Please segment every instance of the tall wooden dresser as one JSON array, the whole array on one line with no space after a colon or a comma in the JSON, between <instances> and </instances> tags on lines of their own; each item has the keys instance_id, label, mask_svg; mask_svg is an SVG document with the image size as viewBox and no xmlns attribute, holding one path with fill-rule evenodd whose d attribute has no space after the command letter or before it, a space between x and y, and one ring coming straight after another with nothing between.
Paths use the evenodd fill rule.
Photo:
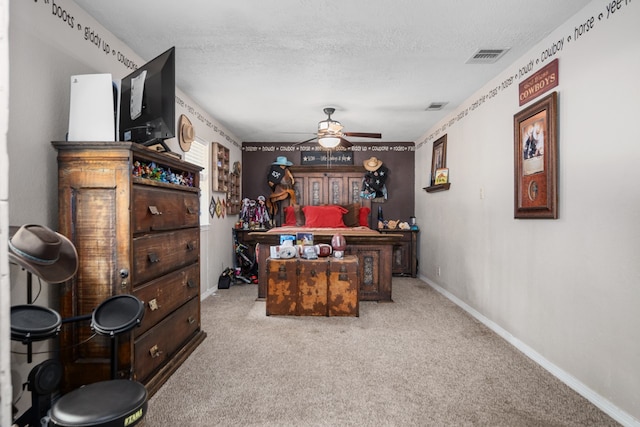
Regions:
<instances>
[{"instance_id":1,"label":"tall wooden dresser","mask_svg":"<svg viewBox=\"0 0 640 427\"><path fill-rule=\"evenodd\" d=\"M124 142L52 142L58 153L59 231L74 242L79 255L79 270L75 277L61 286L60 299L60 313L64 320L89 314L101 304L108 310L108 302L114 295L133 294L144 302L145 308L140 326L117 338L118 378L132 378L144 383L151 396L206 337L200 326L200 292L199 167L147 148L139 144ZM62 388L65 392L82 385L110 378L110 360L111 338L98 335L94 337L88 320L65 322L60 334L61 359L64 369Z\"/></svg>"}]
</instances>

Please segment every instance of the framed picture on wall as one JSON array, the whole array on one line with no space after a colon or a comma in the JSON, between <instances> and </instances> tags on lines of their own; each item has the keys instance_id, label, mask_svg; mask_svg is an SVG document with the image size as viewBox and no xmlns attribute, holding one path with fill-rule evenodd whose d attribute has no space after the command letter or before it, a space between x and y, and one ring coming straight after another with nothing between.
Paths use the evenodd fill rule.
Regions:
<instances>
[{"instance_id":1,"label":"framed picture on wall","mask_svg":"<svg viewBox=\"0 0 640 427\"><path fill-rule=\"evenodd\" d=\"M445 134L434 142L433 147L432 157L431 174L431 185L436 185L436 171L439 169L446 168L446 157L447 135Z\"/></svg>"},{"instance_id":2,"label":"framed picture on wall","mask_svg":"<svg viewBox=\"0 0 640 427\"><path fill-rule=\"evenodd\" d=\"M448 181L448 177L449 169L447 168L440 168L436 170L435 183L435 185L446 184Z\"/></svg>"},{"instance_id":3,"label":"framed picture on wall","mask_svg":"<svg viewBox=\"0 0 640 427\"><path fill-rule=\"evenodd\" d=\"M558 218L557 203L557 91L549 95L514 115L514 218L533 218L554 219Z\"/></svg>"}]
</instances>

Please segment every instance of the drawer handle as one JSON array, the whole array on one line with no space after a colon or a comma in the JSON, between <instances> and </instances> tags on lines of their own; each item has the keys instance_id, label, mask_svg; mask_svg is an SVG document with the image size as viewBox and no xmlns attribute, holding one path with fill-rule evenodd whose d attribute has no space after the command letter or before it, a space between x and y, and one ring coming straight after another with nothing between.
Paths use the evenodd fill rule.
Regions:
<instances>
[{"instance_id":1,"label":"drawer handle","mask_svg":"<svg viewBox=\"0 0 640 427\"><path fill-rule=\"evenodd\" d=\"M187 245L187 250L189 251L193 251L195 248L195 244L191 242L188 242Z\"/></svg>"},{"instance_id":2,"label":"drawer handle","mask_svg":"<svg viewBox=\"0 0 640 427\"><path fill-rule=\"evenodd\" d=\"M149 206L149 211L150 211L152 215L162 215L162 212L158 210L156 206Z\"/></svg>"},{"instance_id":3,"label":"drawer handle","mask_svg":"<svg viewBox=\"0 0 640 427\"><path fill-rule=\"evenodd\" d=\"M317 275L316 271L313 269L311 270L310 271L310 276L315 278Z\"/></svg>"},{"instance_id":4,"label":"drawer handle","mask_svg":"<svg viewBox=\"0 0 640 427\"><path fill-rule=\"evenodd\" d=\"M194 324L196 320L195 319L193 316L189 316L187 320L189 324Z\"/></svg>"},{"instance_id":5,"label":"drawer handle","mask_svg":"<svg viewBox=\"0 0 640 427\"><path fill-rule=\"evenodd\" d=\"M195 280L191 279L188 279L186 284L188 288L194 288L196 287L196 283Z\"/></svg>"},{"instance_id":6,"label":"drawer handle","mask_svg":"<svg viewBox=\"0 0 640 427\"><path fill-rule=\"evenodd\" d=\"M149 352L152 358L156 358L160 356L162 353L163 352L159 350L158 345L155 345L149 349Z\"/></svg>"},{"instance_id":7,"label":"drawer handle","mask_svg":"<svg viewBox=\"0 0 640 427\"><path fill-rule=\"evenodd\" d=\"M154 253L149 253L148 256L149 261L152 263L156 263L160 261L159 257Z\"/></svg>"},{"instance_id":8,"label":"drawer handle","mask_svg":"<svg viewBox=\"0 0 640 427\"><path fill-rule=\"evenodd\" d=\"M286 266L283 264L281 264L278 270L278 279L281 280L286 280L287 276L286 271Z\"/></svg>"},{"instance_id":9,"label":"drawer handle","mask_svg":"<svg viewBox=\"0 0 640 427\"><path fill-rule=\"evenodd\" d=\"M160 305L158 305L157 300L154 298L148 302L148 305L151 311L154 311L159 309L160 307Z\"/></svg>"},{"instance_id":10,"label":"drawer handle","mask_svg":"<svg viewBox=\"0 0 640 427\"><path fill-rule=\"evenodd\" d=\"M346 266L342 265L340 268L338 278L339 281L348 281L348 277L347 270Z\"/></svg>"},{"instance_id":11,"label":"drawer handle","mask_svg":"<svg viewBox=\"0 0 640 427\"><path fill-rule=\"evenodd\" d=\"M193 207L189 206L188 208L187 206L187 213L190 214L194 214L198 213L198 209L197 209Z\"/></svg>"}]
</instances>

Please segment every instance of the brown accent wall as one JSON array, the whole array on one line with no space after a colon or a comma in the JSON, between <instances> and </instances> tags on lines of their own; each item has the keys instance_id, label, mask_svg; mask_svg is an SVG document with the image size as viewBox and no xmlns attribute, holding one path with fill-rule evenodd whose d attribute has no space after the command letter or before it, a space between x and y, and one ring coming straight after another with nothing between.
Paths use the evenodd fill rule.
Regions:
<instances>
[{"instance_id":1,"label":"brown accent wall","mask_svg":"<svg viewBox=\"0 0 640 427\"><path fill-rule=\"evenodd\" d=\"M364 161L372 157L378 158L389 170L389 175L386 182L388 198L384 203L372 203L373 218L376 219L378 206L382 206L385 219L396 219L408 222L410 216L414 215L415 202L414 197L414 186L415 144L411 142L377 142L359 144L355 143L351 150L354 165L362 165ZM266 196L271 193L267 181L267 176L271 165L278 156L284 156L295 165L301 165L301 151L312 151L314 146L294 147L292 143L276 143L244 142L242 148L242 198L256 199L260 195Z\"/></svg>"}]
</instances>

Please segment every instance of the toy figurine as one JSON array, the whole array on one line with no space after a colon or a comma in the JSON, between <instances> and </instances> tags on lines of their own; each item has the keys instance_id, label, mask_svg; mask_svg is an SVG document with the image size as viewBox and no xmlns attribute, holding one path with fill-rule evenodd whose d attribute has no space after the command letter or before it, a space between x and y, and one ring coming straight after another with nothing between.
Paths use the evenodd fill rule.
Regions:
<instances>
[{"instance_id":1,"label":"toy figurine","mask_svg":"<svg viewBox=\"0 0 640 427\"><path fill-rule=\"evenodd\" d=\"M253 220L257 223L260 228L266 228L270 221L270 217L266 205L266 199L263 195L259 195L257 199L258 199L257 204L255 211Z\"/></svg>"},{"instance_id":2,"label":"toy figurine","mask_svg":"<svg viewBox=\"0 0 640 427\"><path fill-rule=\"evenodd\" d=\"M244 224L248 224L249 223L251 219L250 214L250 199L245 197L242 201L242 206L240 215L240 219L242 220Z\"/></svg>"},{"instance_id":3,"label":"toy figurine","mask_svg":"<svg viewBox=\"0 0 640 427\"><path fill-rule=\"evenodd\" d=\"M135 161L133 165L133 170L132 172L133 176L139 177L142 176L142 167L139 161Z\"/></svg>"},{"instance_id":4,"label":"toy figurine","mask_svg":"<svg viewBox=\"0 0 640 427\"><path fill-rule=\"evenodd\" d=\"M248 210L249 224L250 229L255 229L256 227L256 216L257 204L255 200L249 200L249 206Z\"/></svg>"}]
</instances>

